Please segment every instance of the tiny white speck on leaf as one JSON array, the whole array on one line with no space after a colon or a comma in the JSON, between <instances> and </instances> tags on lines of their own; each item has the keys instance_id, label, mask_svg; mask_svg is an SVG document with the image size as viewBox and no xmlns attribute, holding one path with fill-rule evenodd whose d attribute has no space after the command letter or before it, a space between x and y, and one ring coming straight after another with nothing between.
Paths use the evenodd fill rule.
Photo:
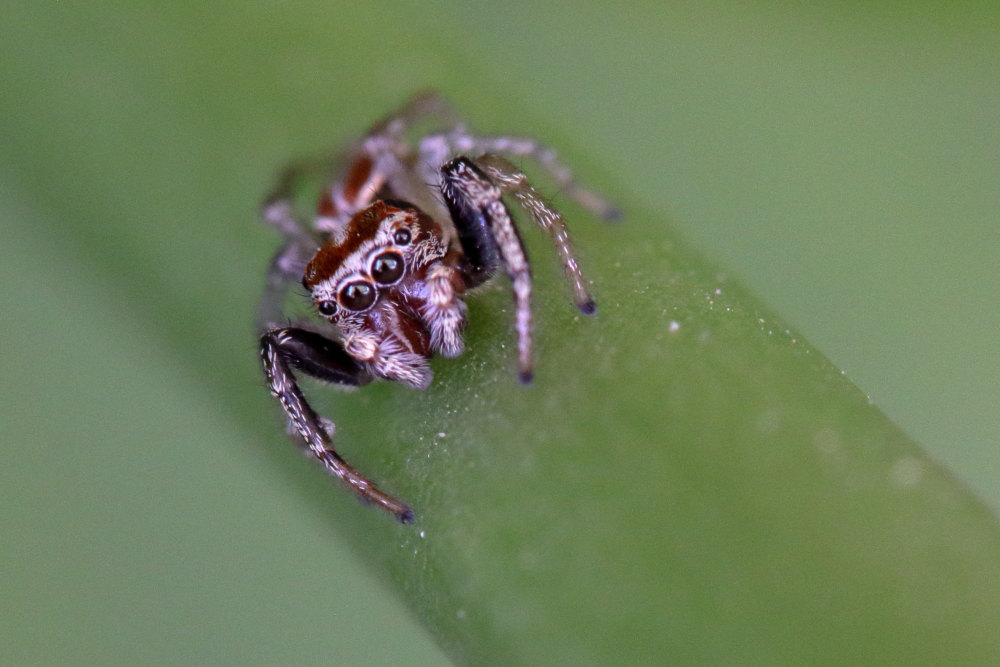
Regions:
<instances>
[{"instance_id":1,"label":"tiny white speck on leaf","mask_svg":"<svg viewBox=\"0 0 1000 667\"><path fill-rule=\"evenodd\" d=\"M924 469L922 461L913 457L903 457L892 464L890 471L890 478L893 483L901 487L910 487L919 483L923 476Z\"/></svg>"}]
</instances>

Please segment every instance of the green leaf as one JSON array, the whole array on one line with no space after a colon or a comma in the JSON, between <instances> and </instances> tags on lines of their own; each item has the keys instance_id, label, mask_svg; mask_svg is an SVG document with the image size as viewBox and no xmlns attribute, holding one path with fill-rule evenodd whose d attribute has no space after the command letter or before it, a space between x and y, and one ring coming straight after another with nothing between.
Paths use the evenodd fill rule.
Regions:
<instances>
[{"instance_id":1,"label":"green leaf","mask_svg":"<svg viewBox=\"0 0 1000 667\"><path fill-rule=\"evenodd\" d=\"M597 318L576 315L550 261L542 263L537 383L524 389L514 379L507 294L494 289L472 305L468 356L461 362L439 362L434 387L422 394L387 385L330 402L330 413L339 415L341 447L356 464L414 505L417 526L400 528L368 508L338 508L355 542L398 586L413 609L457 661L548 664L685 662L816 663L834 656L851 663L984 662L998 647L994 623L1000 620L1000 545L993 516L964 492L830 363L738 285L675 240L656 216L638 210L619 226L593 230L579 214L573 216L600 301ZM533 239L534 256L546 256L543 240Z\"/></svg>"},{"instance_id":2,"label":"green leaf","mask_svg":"<svg viewBox=\"0 0 1000 667\"><path fill-rule=\"evenodd\" d=\"M558 4L306 2L184 6L148 2L6 3L0 45L0 167L3 468L0 472L0 552L10 619L0 630L4 658L22 664L440 664L446 657L473 663L992 663L997 652L998 534L995 517L965 487L997 507L997 254L998 166L996 5L698 5L577 3L571 13ZM348 395L311 385L310 396L338 425L338 446L359 469L414 506L418 524L406 527L357 502L288 444L257 367L251 316L275 236L257 221L256 204L286 160L339 146L417 89L439 87L480 131L532 134L553 145L584 181L614 197L627 211L620 225L597 224L540 183L566 213L601 310L593 319L575 313L545 238L526 229L537 282L537 382L524 388L515 379L509 294L503 279L471 298L467 355L435 362L436 382L426 393L382 383Z\"/></svg>"}]
</instances>

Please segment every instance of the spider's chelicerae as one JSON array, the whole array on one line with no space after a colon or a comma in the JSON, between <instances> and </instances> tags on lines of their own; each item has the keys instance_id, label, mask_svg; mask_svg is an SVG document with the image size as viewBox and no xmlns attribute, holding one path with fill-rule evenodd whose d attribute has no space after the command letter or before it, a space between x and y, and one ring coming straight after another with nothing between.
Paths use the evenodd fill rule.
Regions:
<instances>
[{"instance_id":1,"label":"spider's chelicerae","mask_svg":"<svg viewBox=\"0 0 1000 667\"><path fill-rule=\"evenodd\" d=\"M433 377L427 361L435 352L453 358L463 351L463 330L466 320L465 292L485 282L502 266L513 285L519 375L525 384L532 378L532 326L530 266L519 233L503 198L512 198L550 235L570 281L577 307L588 315L596 310L576 260L563 218L545 201L507 157L535 159L562 192L599 216L615 218L618 211L598 196L575 183L569 170L556 160L554 153L532 139L470 134L441 97L429 93L413 99L397 113L375 125L341 160L341 175L324 188L312 226L301 225L294 212L292 190L304 167L289 168L263 207L264 218L283 234L284 243L270 266L260 312L261 324L260 351L267 384L287 415L290 435L361 498L384 508L405 523L414 520L409 506L379 490L340 457L331 443L335 425L312 410L296 382L295 372L340 385L361 386L378 377L425 389ZM290 287L303 284L322 322L302 321L289 324L283 310ZM411 138L417 125L436 123L436 131Z\"/></svg>"}]
</instances>

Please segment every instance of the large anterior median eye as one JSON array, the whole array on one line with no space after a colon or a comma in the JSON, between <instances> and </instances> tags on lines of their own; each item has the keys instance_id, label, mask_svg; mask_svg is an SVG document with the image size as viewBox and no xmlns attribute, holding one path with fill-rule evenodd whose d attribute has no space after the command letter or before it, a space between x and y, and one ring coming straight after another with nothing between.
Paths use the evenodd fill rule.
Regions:
<instances>
[{"instance_id":1,"label":"large anterior median eye","mask_svg":"<svg viewBox=\"0 0 1000 667\"><path fill-rule=\"evenodd\" d=\"M385 252L380 254L372 261L371 270L372 277L379 283L383 285L390 285L400 280L404 270L404 262L402 257L398 253L392 252Z\"/></svg>"},{"instance_id":2,"label":"large anterior median eye","mask_svg":"<svg viewBox=\"0 0 1000 667\"><path fill-rule=\"evenodd\" d=\"M374 287L367 282L358 280L348 284L339 291L339 302L346 308L353 311L362 311L367 309L374 303L376 295Z\"/></svg>"}]
</instances>

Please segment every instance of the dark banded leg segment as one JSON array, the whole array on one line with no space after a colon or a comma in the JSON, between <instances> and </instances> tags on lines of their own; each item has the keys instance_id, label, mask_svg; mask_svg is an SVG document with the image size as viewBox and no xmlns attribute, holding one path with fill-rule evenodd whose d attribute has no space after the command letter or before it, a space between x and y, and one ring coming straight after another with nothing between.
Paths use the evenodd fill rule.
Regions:
<instances>
[{"instance_id":1,"label":"dark banded leg segment","mask_svg":"<svg viewBox=\"0 0 1000 667\"><path fill-rule=\"evenodd\" d=\"M502 264L511 280L515 304L515 326L518 342L518 368L521 381L530 384L533 375L531 330L532 326L531 296L532 286L530 267L524 246L510 213L502 199L502 191L487 175L468 158L458 157L442 166L442 193L456 228L466 261L463 269L471 288L486 281L495 271L496 267Z\"/></svg>"},{"instance_id":2,"label":"dark banded leg segment","mask_svg":"<svg viewBox=\"0 0 1000 667\"><path fill-rule=\"evenodd\" d=\"M280 403L293 430L300 437L311 454L333 475L342 481L362 500L380 506L404 523L413 522L413 512L406 504L378 490L373 483L362 476L335 451L331 438L333 428L311 408L298 386L291 367L328 382L347 385L364 385L371 379L367 372L335 342L313 332L294 328L279 328L266 331L260 338L260 351L265 377L272 394Z\"/></svg>"}]
</instances>

